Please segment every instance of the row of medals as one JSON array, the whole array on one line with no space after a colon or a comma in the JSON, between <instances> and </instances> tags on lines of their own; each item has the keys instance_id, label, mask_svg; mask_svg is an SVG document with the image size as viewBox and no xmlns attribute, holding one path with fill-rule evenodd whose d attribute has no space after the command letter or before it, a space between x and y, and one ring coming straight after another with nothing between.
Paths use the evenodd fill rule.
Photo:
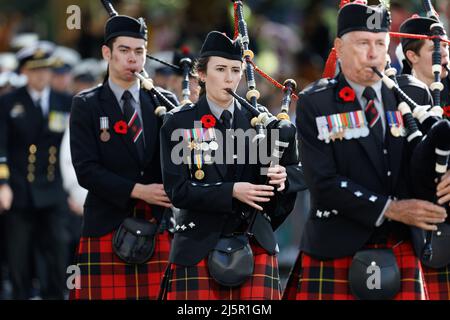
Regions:
<instances>
[{"instance_id":1,"label":"row of medals","mask_svg":"<svg viewBox=\"0 0 450 320\"><path fill-rule=\"evenodd\" d=\"M316 118L317 125L319 129L319 134L318 138L327 142L331 139L333 141L337 139L341 140L345 138L345 139L349 140L353 138L368 137L370 130L365 121L358 124L350 118L351 124L350 126L346 126L339 123L339 121L330 121L334 124L329 129L329 124L327 118L331 117L335 119L339 119L338 115L331 115L329 116L323 116ZM407 132L403 124L401 116L398 111L393 112L387 112L387 120L392 136L397 137L406 136ZM357 114L361 114L361 111L356 111ZM358 119L361 119L361 116L357 115ZM335 122L337 126L334 126Z\"/></svg>"},{"instance_id":2,"label":"row of medals","mask_svg":"<svg viewBox=\"0 0 450 320\"><path fill-rule=\"evenodd\" d=\"M369 127L362 127L360 128L340 128L339 130L335 130L330 133L327 128L322 128L323 132L322 133L326 140L330 139L333 141L337 139L341 140L345 138L345 139L349 140L355 138L365 137L369 135ZM407 133L405 128L394 125L390 125L390 130L391 134L395 137L406 136Z\"/></svg>"},{"instance_id":3,"label":"row of medals","mask_svg":"<svg viewBox=\"0 0 450 320\"><path fill-rule=\"evenodd\" d=\"M203 155L203 152L212 151L217 151L219 147L218 143L215 140L215 134L214 129L208 131L212 139L211 141L204 141L202 136L202 140L193 139L187 143L190 150L194 150L194 156L203 157L206 163L211 161L211 156L208 154ZM204 171L201 168L201 164L200 167L197 160L197 166L199 168L195 171L194 175L197 180L201 180L204 179L205 175ZM203 151L199 153L195 153L195 151ZM195 159L194 162L195 165Z\"/></svg>"}]
</instances>

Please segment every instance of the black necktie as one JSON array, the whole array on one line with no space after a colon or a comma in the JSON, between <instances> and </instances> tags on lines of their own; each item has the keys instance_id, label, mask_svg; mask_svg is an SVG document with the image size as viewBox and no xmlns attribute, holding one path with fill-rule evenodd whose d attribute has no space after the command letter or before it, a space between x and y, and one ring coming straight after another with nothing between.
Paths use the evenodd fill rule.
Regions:
<instances>
[{"instance_id":1,"label":"black necktie","mask_svg":"<svg viewBox=\"0 0 450 320\"><path fill-rule=\"evenodd\" d=\"M379 113L375 105L376 91L371 87L366 87L363 93L363 97L367 98L367 103L365 107L365 115L368 122L369 127L371 131L375 136L379 142L383 142L383 129Z\"/></svg>"},{"instance_id":2,"label":"black necktie","mask_svg":"<svg viewBox=\"0 0 450 320\"><path fill-rule=\"evenodd\" d=\"M42 117L43 119L44 117L44 113L41 103L42 99L40 98L39 98L35 101L35 105L39 112Z\"/></svg>"},{"instance_id":3,"label":"black necktie","mask_svg":"<svg viewBox=\"0 0 450 320\"><path fill-rule=\"evenodd\" d=\"M228 110L224 110L221 115L220 118L222 123L226 130L227 129L231 129L231 123L232 115L230 111Z\"/></svg>"},{"instance_id":4,"label":"black necktie","mask_svg":"<svg viewBox=\"0 0 450 320\"><path fill-rule=\"evenodd\" d=\"M123 109L124 114L127 122L128 128L131 132L132 139L135 144L137 148L140 159L142 162L144 155L144 147L143 132L141 123L140 119L136 110L133 106L131 102L132 96L130 92L127 90L123 92L122 100L124 100Z\"/></svg>"},{"instance_id":5,"label":"black necktie","mask_svg":"<svg viewBox=\"0 0 450 320\"><path fill-rule=\"evenodd\" d=\"M225 142L228 137L226 133L225 132L224 141L224 158L226 159L227 167L227 172L225 176L225 181L233 181L234 177L235 169L234 162L234 158L233 156L235 152L234 147L234 141L232 140L231 142L232 150L227 150L226 145L227 147L227 143ZM224 110L221 115L220 118L223 125L225 129L231 129L231 123L232 115L230 111L228 110ZM231 155L228 154L231 153Z\"/></svg>"}]
</instances>

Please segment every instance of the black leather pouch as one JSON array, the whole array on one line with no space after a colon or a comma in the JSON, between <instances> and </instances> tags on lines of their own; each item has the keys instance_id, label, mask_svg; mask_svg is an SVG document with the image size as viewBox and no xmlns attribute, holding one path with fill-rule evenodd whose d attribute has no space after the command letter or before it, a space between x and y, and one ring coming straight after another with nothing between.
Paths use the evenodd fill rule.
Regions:
<instances>
[{"instance_id":1,"label":"black leather pouch","mask_svg":"<svg viewBox=\"0 0 450 320\"><path fill-rule=\"evenodd\" d=\"M354 296L361 300L384 300L391 299L399 292L401 283L400 272L395 256L392 249L368 249L357 252L353 258L349 271L349 282L351 291Z\"/></svg>"},{"instance_id":2,"label":"black leather pouch","mask_svg":"<svg viewBox=\"0 0 450 320\"><path fill-rule=\"evenodd\" d=\"M147 262L151 257L154 251L155 243L155 234L157 233L158 227L157 223L152 223L144 219L132 217L127 217L113 235L112 245L115 253L119 258L128 263L133 264L141 264Z\"/></svg>"},{"instance_id":3,"label":"black leather pouch","mask_svg":"<svg viewBox=\"0 0 450 320\"><path fill-rule=\"evenodd\" d=\"M239 286L243 283L253 274L254 264L253 253L249 243L248 236L244 234L242 235L234 235L220 238L216 246L208 255L208 267L210 275L215 281L224 286L233 287Z\"/></svg>"}]
</instances>

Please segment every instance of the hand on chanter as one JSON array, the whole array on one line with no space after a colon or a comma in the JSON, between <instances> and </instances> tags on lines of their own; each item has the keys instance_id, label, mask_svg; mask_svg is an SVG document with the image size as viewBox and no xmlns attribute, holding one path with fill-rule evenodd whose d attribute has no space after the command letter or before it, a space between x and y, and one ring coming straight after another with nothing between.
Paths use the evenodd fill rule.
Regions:
<instances>
[{"instance_id":1,"label":"hand on chanter","mask_svg":"<svg viewBox=\"0 0 450 320\"><path fill-rule=\"evenodd\" d=\"M274 195L274 187L266 185L258 185L246 182L235 182L233 188L233 197L246 204L262 212L263 208L256 202L270 202L270 197Z\"/></svg>"}]
</instances>

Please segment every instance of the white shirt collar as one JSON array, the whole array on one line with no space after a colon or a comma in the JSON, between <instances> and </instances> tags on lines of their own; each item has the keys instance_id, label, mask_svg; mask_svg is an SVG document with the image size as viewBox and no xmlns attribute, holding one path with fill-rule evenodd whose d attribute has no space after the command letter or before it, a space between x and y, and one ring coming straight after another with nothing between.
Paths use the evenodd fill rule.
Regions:
<instances>
[{"instance_id":1,"label":"white shirt collar","mask_svg":"<svg viewBox=\"0 0 450 320\"><path fill-rule=\"evenodd\" d=\"M29 87L27 87L27 90L34 103L36 103L39 99L41 105L47 104L49 103L50 87L48 86L41 91L40 92Z\"/></svg>"}]
</instances>

